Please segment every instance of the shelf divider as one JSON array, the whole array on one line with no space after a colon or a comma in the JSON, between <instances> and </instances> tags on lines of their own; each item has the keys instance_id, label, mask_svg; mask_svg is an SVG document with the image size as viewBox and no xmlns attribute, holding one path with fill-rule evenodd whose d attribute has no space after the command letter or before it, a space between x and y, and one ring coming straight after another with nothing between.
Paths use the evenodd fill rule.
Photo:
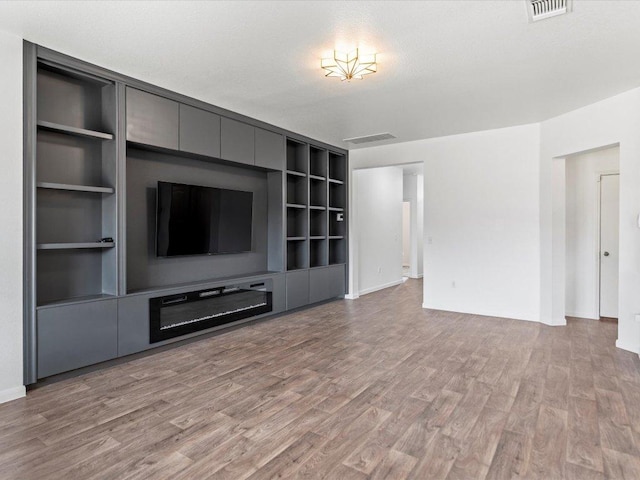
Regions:
<instances>
[{"instance_id":1,"label":"shelf divider","mask_svg":"<svg viewBox=\"0 0 640 480\"><path fill-rule=\"evenodd\" d=\"M113 248L116 244L113 242L80 242L76 243L41 243L37 244L37 250L51 250L74 249L100 249Z\"/></svg>"},{"instance_id":2,"label":"shelf divider","mask_svg":"<svg viewBox=\"0 0 640 480\"><path fill-rule=\"evenodd\" d=\"M59 190L78 191L84 192L113 194L115 190L111 187L104 187L94 186L80 185L66 184L47 182L39 182L35 185L39 188Z\"/></svg>"},{"instance_id":3,"label":"shelf divider","mask_svg":"<svg viewBox=\"0 0 640 480\"><path fill-rule=\"evenodd\" d=\"M114 136L112 134L91 130L45 121L39 120L37 123L38 127L48 130L79 136L104 140L113 140Z\"/></svg>"}]
</instances>

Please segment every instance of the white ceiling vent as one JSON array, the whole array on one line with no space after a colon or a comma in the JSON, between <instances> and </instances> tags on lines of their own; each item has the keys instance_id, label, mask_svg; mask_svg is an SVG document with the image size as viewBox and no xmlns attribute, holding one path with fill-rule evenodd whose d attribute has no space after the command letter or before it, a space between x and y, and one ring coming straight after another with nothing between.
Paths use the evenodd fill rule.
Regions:
<instances>
[{"instance_id":1,"label":"white ceiling vent","mask_svg":"<svg viewBox=\"0 0 640 480\"><path fill-rule=\"evenodd\" d=\"M383 133L364 136L348 138L342 141L355 144L359 144L373 142L390 139L396 138L395 136L387 132L388 133Z\"/></svg>"},{"instance_id":2,"label":"white ceiling vent","mask_svg":"<svg viewBox=\"0 0 640 480\"><path fill-rule=\"evenodd\" d=\"M530 21L534 22L555 16L565 14L571 11L572 5L572 0L525 0L526 2Z\"/></svg>"}]
</instances>

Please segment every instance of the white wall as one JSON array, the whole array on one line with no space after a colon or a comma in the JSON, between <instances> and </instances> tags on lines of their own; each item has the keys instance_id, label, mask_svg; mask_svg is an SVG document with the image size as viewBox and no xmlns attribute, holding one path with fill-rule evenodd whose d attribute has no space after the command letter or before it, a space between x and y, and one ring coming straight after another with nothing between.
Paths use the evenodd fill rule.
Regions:
<instances>
[{"instance_id":1,"label":"white wall","mask_svg":"<svg viewBox=\"0 0 640 480\"><path fill-rule=\"evenodd\" d=\"M565 165L566 187L566 302L565 307L567 316L599 319L599 219L598 215L599 205L599 180L602 173L619 172L619 149L616 147L567 157Z\"/></svg>"},{"instance_id":2,"label":"white wall","mask_svg":"<svg viewBox=\"0 0 640 480\"><path fill-rule=\"evenodd\" d=\"M640 313L640 230L637 225L637 217L640 212L640 134L640 88L630 91L541 123L540 173L541 295L541 317L550 323L560 324L564 319L565 305L565 182L559 179L564 175L564 156L612 145L619 144L620 179L619 312L617 346L637 353L640 349L640 325L635 322L634 315Z\"/></svg>"},{"instance_id":3,"label":"white wall","mask_svg":"<svg viewBox=\"0 0 640 480\"><path fill-rule=\"evenodd\" d=\"M22 304L23 300L22 277L22 261L23 249L22 220L23 216L22 203L22 66L22 39L0 31L0 105L2 105L0 117L0 144L2 171L0 178L0 224L3 228L0 240L0 325L0 402L7 401L25 395L23 383L22 330Z\"/></svg>"},{"instance_id":4,"label":"white wall","mask_svg":"<svg viewBox=\"0 0 640 480\"><path fill-rule=\"evenodd\" d=\"M424 307L530 320L539 320L539 181L539 126L536 124L350 151L350 161L353 168L425 161L424 180L424 286Z\"/></svg>"},{"instance_id":5,"label":"white wall","mask_svg":"<svg viewBox=\"0 0 640 480\"><path fill-rule=\"evenodd\" d=\"M358 257L351 257L352 261L357 262L358 280L357 295L364 294L401 283L402 279L402 210L403 190L402 169L395 167L386 167L360 170L353 172L354 211L352 211L352 230L356 235L351 239L358 244Z\"/></svg>"}]
</instances>

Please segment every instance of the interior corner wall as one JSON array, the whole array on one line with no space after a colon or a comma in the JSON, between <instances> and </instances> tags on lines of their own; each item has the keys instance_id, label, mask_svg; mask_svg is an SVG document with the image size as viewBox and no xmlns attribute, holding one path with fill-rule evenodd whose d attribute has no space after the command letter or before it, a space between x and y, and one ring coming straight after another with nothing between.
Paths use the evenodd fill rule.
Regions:
<instances>
[{"instance_id":1,"label":"interior corner wall","mask_svg":"<svg viewBox=\"0 0 640 480\"><path fill-rule=\"evenodd\" d=\"M616 147L567 157L565 161L566 185L566 307L566 316L599 319L599 215L599 183L601 174L619 172L619 149Z\"/></svg>"},{"instance_id":2,"label":"interior corner wall","mask_svg":"<svg viewBox=\"0 0 640 480\"><path fill-rule=\"evenodd\" d=\"M548 324L562 324L565 312L565 276L564 191L554 190L554 166L558 163L557 159L573 154L619 144L620 185L619 306L618 335L617 347L640 353L640 325L633 319L640 311L640 232L638 226L638 215L640 211L640 191L638 184L640 171L640 89L635 89L541 123L540 170L540 210L541 318Z\"/></svg>"},{"instance_id":3,"label":"interior corner wall","mask_svg":"<svg viewBox=\"0 0 640 480\"><path fill-rule=\"evenodd\" d=\"M528 320L539 320L540 279L539 274L539 157L540 135L538 124L521 126L349 151L352 168L409 163L424 160L424 307L445 310Z\"/></svg>"},{"instance_id":4,"label":"interior corner wall","mask_svg":"<svg viewBox=\"0 0 640 480\"><path fill-rule=\"evenodd\" d=\"M25 395L23 383L23 340L22 336L23 316L23 233L23 157L22 153L23 89L23 42L21 38L0 31L0 62L2 69L0 76L0 103L2 110L0 117L0 148L3 168L0 177L0 203L3 207L0 212L0 224L3 230L0 236L0 273L0 353L0 402L7 401Z\"/></svg>"},{"instance_id":5,"label":"interior corner wall","mask_svg":"<svg viewBox=\"0 0 640 480\"><path fill-rule=\"evenodd\" d=\"M358 245L358 294L364 294L402 283L402 221L403 177L401 168L392 167L357 170L353 174L353 190L357 193L354 199L357 215L352 220L358 233L356 241Z\"/></svg>"}]
</instances>

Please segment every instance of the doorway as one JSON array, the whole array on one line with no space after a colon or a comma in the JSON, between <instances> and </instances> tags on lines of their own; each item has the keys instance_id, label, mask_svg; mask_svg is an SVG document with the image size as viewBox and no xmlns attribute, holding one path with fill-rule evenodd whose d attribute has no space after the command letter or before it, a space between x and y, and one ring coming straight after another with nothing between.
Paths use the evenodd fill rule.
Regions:
<instances>
[{"instance_id":1,"label":"doorway","mask_svg":"<svg viewBox=\"0 0 640 480\"><path fill-rule=\"evenodd\" d=\"M565 184L565 315L569 317L586 318L598 320L603 317L618 318L618 289L619 183L619 146L614 146L568 156L564 160Z\"/></svg>"},{"instance_id":2,"label":"doorway","mask_svg":"<svg viewBox=\"0 0 640 480\"><path fill-rule=\"evenodd\" d=\"M618 285L619 257L618 253L619 245L619 174L600 175L600 233L599 238L600 250L599 311L600 319L618 319Z\"/></svg>"},{"instance_id":3,"label":"doorway","mask_svg":"<svg viewBox=\"0 0 640 480\"><path fill-rule=\"evenodd\" d=\"M408 201L403 201L402 235L402 272L403 278L409 277L411 265L411 203Z\"/></svg>"}]
</instances>

